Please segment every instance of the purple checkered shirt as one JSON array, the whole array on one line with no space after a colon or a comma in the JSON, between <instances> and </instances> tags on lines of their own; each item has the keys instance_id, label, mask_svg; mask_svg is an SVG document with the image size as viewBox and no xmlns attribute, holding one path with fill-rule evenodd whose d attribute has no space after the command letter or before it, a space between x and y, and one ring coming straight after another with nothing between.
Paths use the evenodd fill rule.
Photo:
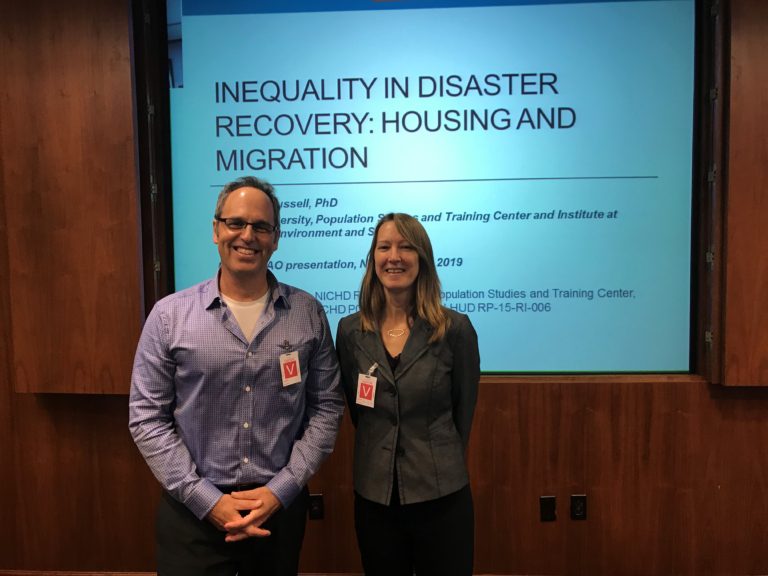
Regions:
<instances>
[{"instance_id":1,"label":"purple checkered shirt","mask_svg":"<svg viewBox=\"0 0 768 576\"><path fill-rule=\"evenodd\" d=\"M129 426L133 438L156 478L173 497L187 506L198 518L204 518L223 494L217 487L251 483L264 483L286 507L332 451L344 407L339 381L339 370L327 320L321 304L308 293L281 283L269 272L270 297L250 343L246 341L235 318L219 294L217 277L161 299L155 306L145 323L134 361L129 407ZM298 350L302 382L283 387L279 356Z\"/></svg>"}]
</instances>

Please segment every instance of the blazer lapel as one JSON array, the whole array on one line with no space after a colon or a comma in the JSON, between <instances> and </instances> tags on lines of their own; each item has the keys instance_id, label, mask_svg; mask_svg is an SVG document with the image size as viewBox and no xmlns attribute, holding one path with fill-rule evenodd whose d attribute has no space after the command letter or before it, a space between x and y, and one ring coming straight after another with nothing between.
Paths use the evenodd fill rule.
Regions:
<instances>
[{"instance_id":1,"label":"blazer lapel","mask_svg":"<svg viewBox=\"0 0 768 576\"><path fill-rule=\"evenodd\" d=\"M395 384L395 377L399 378L403 374L424 354L429 350L429 339L432 333L431 327L423 320L417 318L401 355L400 361L393 375L381 338L377 333L358 331L359 337L355 339L358 347L370 361L370 365L377 364L377 371L372 375L381 377L393 385Z\"/></svg>"},{"instance_id":2,"label":"blazer lapel","mask_svg":"<svg viewBox=\"0 0 768 576\"><path fill-rule=\"evenodd\" d=\"M424 321L417 317L401 356L400 362L395 371L395 377L398 378L404 373L424 354L429 350L429 341L432 331L431 327Z\"/></svg>"},{"instance_id":3,"label":"blazer lapel","mask_svg":"<svg viewBox=\"0 0 768 576\"><path fill-rule=\"evenodd\" d=\"M373 375L378 377L382 377L394 386L395 379L386 356L384 348L380 338L377 333L358 331L359 338L356 338L357 346L370 361L371 367L375 362L378 366Z\"/></svg>"}]
</instances>

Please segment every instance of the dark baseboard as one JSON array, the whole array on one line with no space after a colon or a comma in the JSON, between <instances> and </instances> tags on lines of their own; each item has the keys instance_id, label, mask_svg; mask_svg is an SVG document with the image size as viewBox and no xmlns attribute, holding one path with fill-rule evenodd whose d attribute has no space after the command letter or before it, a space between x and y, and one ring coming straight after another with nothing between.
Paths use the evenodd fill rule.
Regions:
<instances>
[{"instance_id":1,"label":"dark baseboard","mask_svg":"<svg viewBox=\"0 0 768 576\"><path fill-rule=\"evenodd\" d=\"M142 572L121 572L67 571L40 571L18 570L0 570L0 576L156 576L156 573ZM302 573L302 576L363 576L359 574L341 573L328 574L326 573L321 574L317 573Z\"/></svg>"}]
</instances>

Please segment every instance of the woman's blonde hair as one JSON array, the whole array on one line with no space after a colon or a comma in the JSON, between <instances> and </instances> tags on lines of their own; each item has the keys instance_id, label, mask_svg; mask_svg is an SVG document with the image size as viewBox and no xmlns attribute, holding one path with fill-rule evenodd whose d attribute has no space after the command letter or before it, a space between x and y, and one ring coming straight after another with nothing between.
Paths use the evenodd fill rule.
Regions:
<instances>
[{"instance_id":1,"label":"woman's blonde hair","mask_svg":"<svg viewBox=\"0 0 768 576\"><path fill-rule=\"evenodd\" d=\"M430 342L438 341L443 338L449 325L449 319L442 306L441 295L441 286L434 260L432 245L426 231L420 222L411 216L403 213L388 213L380 219L375 229L366 262L366 269L361 285L359 303L361 318L361 330L366 331L376 331L383 316L386 303L384 289L375 271L374 257L379 229L385 222L393 222L400 234L417 252L419 260L419 269L414 292L414 301L413 314L427 322L434 329Z\"/></svg>"}]
</instances>

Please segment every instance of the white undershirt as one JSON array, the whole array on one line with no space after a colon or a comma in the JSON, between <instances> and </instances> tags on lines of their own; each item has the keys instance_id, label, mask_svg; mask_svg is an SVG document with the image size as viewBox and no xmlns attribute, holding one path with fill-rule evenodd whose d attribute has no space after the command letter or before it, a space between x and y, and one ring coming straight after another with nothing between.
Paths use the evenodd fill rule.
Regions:
<instances>
[{"instance_id":1,"label":"white undershirt","mask_svg":"<svg viewBox=\"0 0 768 576\"><path fill-rule=\"evenodd\" d=\"M232 312L246 339L250 342L253 337L257 323L264 311L270 291L268 289L264 295L256 300L243 302L234 300L222 294L222 298Z\"/></svg>"}]
</instances>

